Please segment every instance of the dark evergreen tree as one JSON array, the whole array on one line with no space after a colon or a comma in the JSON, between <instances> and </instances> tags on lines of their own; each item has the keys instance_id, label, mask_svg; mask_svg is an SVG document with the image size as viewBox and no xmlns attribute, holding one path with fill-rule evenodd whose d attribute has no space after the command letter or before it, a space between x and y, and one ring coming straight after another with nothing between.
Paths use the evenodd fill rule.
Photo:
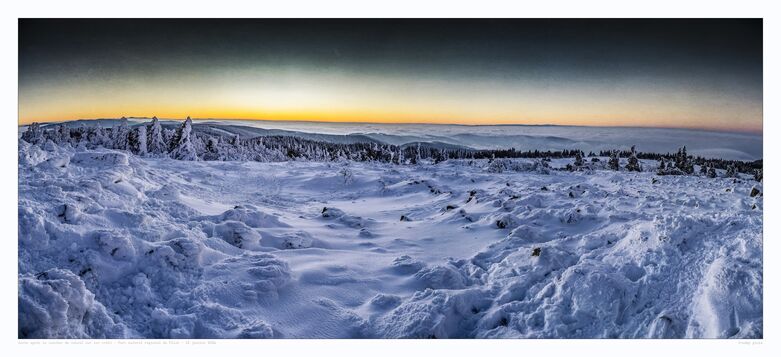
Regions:
<instances>
[{"instance_id":1,"label":"dark evergreen tree","mask_svg":"<svg viewBox=\"0 0 781 357\"><path fill-rule=\"evenodd\" d=\"M43 131L41 128L39 123L34 122L29 125L27 129L23 134L22 139L30 143L35 144L42 144L46 141L43 135Z\"/></svg>"},{"instance_id":2,"label":"dark evergreen tree","mask_svg":"<svg viewBox=\"0 0 781 357\"><path fill-rule=\"evenodd\" d=\"M147 140L146 125L140 125L130 130L128 136L128 149L135 154L143 156L147 154Z\"/></svg>"},{"instance_id":3,"label":"dark evergreen tree","mask_svg":"<svg viewBox=\"0 0 781 357\"><path fill-rule=\"evenodd\" d=\"M730 178L737 177L737 171L734 165L729 165L726 170L725 173L724 177Z\"/></svg>"},{"instance_id":4,"label":"dark evergreen tree","mask_svg":"<svg viewBox=\"0 0 781 357\"><path fill-rule=\"evenodd\" d=\"M69 145L71 140L71 136L69 127L64 124L57 125L55 138L53 141L58 144L63 145Z\"/></svg>"},{"instance_id":5,"label":"dark evergreen tree","mask_svg":"<svg viewBox=\"0 0 781 357\"><path fill-rule=\"evenodd\" d=\"M717 173L714 167L712 166L711 166L708 168L707 177L711 178L715 178L717 177Z\"/></svg>"},{"instance_id":6,"label":"dark evergreen tree","mask_svg":"<svg viewBox=\"0 0 781 357\"><path fill-rule=\"evenodd\" d=\"M619 171L620 169L620 164L618 151L614 150L610 152L610 158L608 162L608 165L611 170Z\"/></svg>"},{"instance_id":7,"label":"dark evergreen tree","mask_svg":"<svg viewBox=\"0 0 781 357\"><path fill-rule=\"evenodd\" d=\"M760 167L760 169L755 169L754 172L754 179L759 182L762 182L763 178L763 171Z\"/></svg>"},{"instance_id":8,"label":"dark evergreen tree","mask_svg":"<svg viewBox=\"0 0 781 357\"><path fill-rule=\"evenodd\" d=\"M631 152L628 161L627 165L625 167L628 171L632 171L641 172L642 168L636 155L635 147L634 144L631 148Z\"/></svg>"},{"instance_id":9,"label":"dark evergreen tree","mask_svg":"<svg viewBox=\"0 0 781 357\"><path fill-rule=\"evenodd\" d=\"M574 166L579 167L583 166L583 155L582 151L578 150L577 150L575 156Z\"/></svg>"},{"instance_id":10,"label":"dark evergreen tree","mask_svg":"<svg viewBox=\"0 0 781 357\"><path fill-rule=\"evenodd\" d=\"M676 157L675 164L675 168L684 174L693 174L694 170L693 165L687 153L685 145L678 150Z\"/></svg>"}]
</instances>

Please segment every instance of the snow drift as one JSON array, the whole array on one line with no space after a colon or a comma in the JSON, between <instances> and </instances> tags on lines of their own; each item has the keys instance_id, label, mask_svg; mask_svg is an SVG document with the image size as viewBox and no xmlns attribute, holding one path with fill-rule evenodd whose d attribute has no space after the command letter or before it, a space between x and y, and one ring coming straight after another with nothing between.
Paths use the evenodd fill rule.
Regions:
<instances>
[{"instance_id":1,"label":"snow drift","mask_svg":"<svg viewBox=\"0 0 781 357\"><path fill-rule=\"evenodd\" d=\"M611 171L601 166L579 171L558 171L573 159L555 159L545 168L538 160L452 160L405 165L366 161L308 162L181 161L153 155L130 155L128 151L19 140L19 332L19 338L653 338L759 338L763 336L762 253L762 184L749 177L655 176L656 161L642 161L643 172ZM152 126L146 151L153 153L160 130ZM182 155L188 155L187 140L179 140Z\"/></svg>"}]
</instances>

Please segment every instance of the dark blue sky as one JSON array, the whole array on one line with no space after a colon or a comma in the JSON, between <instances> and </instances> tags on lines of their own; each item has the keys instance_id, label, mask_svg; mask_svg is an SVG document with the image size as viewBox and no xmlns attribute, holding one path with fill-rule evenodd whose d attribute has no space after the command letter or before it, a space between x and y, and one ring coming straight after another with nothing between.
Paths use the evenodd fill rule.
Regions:
<instances>
[{"instance_id":1,"label":"dark blue sky","mask_svg":"<svg viewBox=\"0 0 781 357\"><path fill-rule=\"evenodd\" d=\"M532 123L701 127L728 130L762 130L762 22L758 19L452 19L306 19L198 19L82 19L20 19L20 122L127 115L159 115L237 118L420 122L498 123Z\"/></svg>"}]
</instances>

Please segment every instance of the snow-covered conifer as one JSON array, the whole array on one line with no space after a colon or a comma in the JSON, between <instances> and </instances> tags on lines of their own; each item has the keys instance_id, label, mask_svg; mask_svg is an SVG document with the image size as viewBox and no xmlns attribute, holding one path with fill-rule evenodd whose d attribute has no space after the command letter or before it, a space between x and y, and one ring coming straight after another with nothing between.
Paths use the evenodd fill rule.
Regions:
<instances>
[{"instance_id":1,"label":"snow-covered conifer","mask_svg":"<svg viewBox=\"0 0 781 357\"><path fill-rule=\"evenodd\" d=\"M154 116L151 123L149 124L147 132L147 152L154 154L161 154L167 151L163 136L163 130L156 116Z\"/></svg>"},{"instance_id":2,"label":"snow-covered conifer","mask_svg":"<svg viewBox=\"0 0 781 357\"><path fill-rule=\"evenodd\" d=\"M107 135L106 131L103 127L99 126L94 128L90 128L88 135L89 142L91 147L110 147L112 142L108 135Z\"/></svg>"},{"instance_id":3,"label":"snow-covered conifer","mask_svg":"<svg viewBox=\"0 0 781 357\"><path fill-rule=\"evenodd\" d=\"M737 174L737 172L736 167L732 164L730 164L727 168L725 172L725 176L724 177L730 178L739 176Z\"/></svg>"},{"instance_id":4,"label":"snow-covered conifer","mask_svg":"<svg viewBox=\"0 0 781 357\"><path fill-rule=\"evenodd\" d=\"M176 131L169 145L171 157L178 160L193 161L198 160L198 156L191 139L192 125L192 121L189 115L184 122Z\"/></svg>"},{"instance_id":5,"label":"snow-covered conifer","mask_svg":"<svg viewBox=\"0 0 781 357\"><path fill-rule=\"evenodd\" d=\"M22 134L22 139L32 144L41 144L45 141L42 130L39 123L33 121L28 127L26 131Z\"/></svg>"},{"instance_id":6,"label":"snow-covered conifer","mask_svg":"<svg viewBox=\"0 0 781 357\"><path fill-rule=\"evenodd\" d=\"M678 150L676 157L675 166L681 173L686 174L694 174L694 168L692 163L687 153L685 145Z\"/></svg>"},{"instance_id":7,"label":"snow-covered conifer","mask_svg":"<svg viewBox=\"0 0 781 357\"><path fill-rule=\"evenodd\" d=\"M128 138L129 150L134 153L141 156L145 156L147 152L147 133L145 125L140 125L135 128L131 129Z\"/></svg>"},{"instance_id":8,"label":"snow-covered conifer","mask_svg":"<svg viewBox=\"0 0 781 357\"><path fill-rule=\"evenodd\" d=\"M206 150L212 153L217 153L218 151L218 139L214 137L209 137L206 143Z\"/></svg>"},{"instance_id":9,"label":"snow-covered conifer","mask_svg":"<svg viewBox=\"0 0 781 357\"><path fill-rule=\"evenodd\" d=\"M717 173L714 167L712 166L711 165L708 169L707 173L707 177L711 178L715 178L717 177Z\"/></svg>"},{"instance_id":10,"label":"snow-covered conifer","mask_svg":"<svg viewBox=\"0 0 781 357\"><path fill-rule=\"evenodd\" d=\"M618 152L617 150L612 150L610 154L608 165L611 170L615 170L616 171L620 170L620 164Z\"/></svg>"},{"instance_id":11,"label":"snow-covered conifer","mask_svg":"<svg viewBox=\"0 0 781 357\"><path fill-rule=\"evenodd\" d=\"M578 150L577 149L575 156L575 158L574 165L578 167L583 166L583 155L582 151Z\"/></svg>"},{"instance_id":12,"label":"snow-covered conifer","mask_svg":"<svg viewBox=\"0 0 781 357\"><path fill-rule=\"evenodd\" d=\"M56 130L53 141L60 145L69 145L71 141L71 137L70 130L68 126L64 124L61 124L56 127Z\"/></svg>"},{"instance_id":13,"label":"snow-covered conifer","mask_svg":"<svg viewBox=\"0 0 781 357\"><path fill-rule=\"evenodd\" d=\"M127 119L123 116L119 125L114 127L112 130L112 148L120 150L129 150L130 145L128 140L130 131L128 126Z\"/></svg>"},{"instance_id":14,"label":"snow-covered conifer","mask_svg":"<svg viewBox=\"0 0 781 357\"><path fill-rule=\"evenodd\" d=\"M628 160L628 164L624 167L629 171L634 171L641 172L642 168L636 155L635 147L634 144L631 148L630 158L629 156Z\"/></svg>"}]
</instances>

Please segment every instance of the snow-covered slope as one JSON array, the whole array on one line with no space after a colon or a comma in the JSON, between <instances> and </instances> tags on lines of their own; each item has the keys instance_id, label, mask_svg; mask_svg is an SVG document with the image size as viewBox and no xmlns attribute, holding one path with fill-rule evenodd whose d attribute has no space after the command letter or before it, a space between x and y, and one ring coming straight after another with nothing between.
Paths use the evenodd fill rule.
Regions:
<instances>
[{"instance_id":1,"label":"snow-covered slope","mask_svg":"<svg viewBox=\"0 0 781 357\"><path fill-rule=\"evenodd\" d=\"M520 159L499 169L483 160L450 160L434 165L397 165L367 162L259 162L181 161L168 158L145 158L115 150L74 148L49 144L38 146L19 140L19 337L278 338L308 337L447 338L471 337L554 338L601 338L762 337L762 194L751 196L752 187L762 192L762 185L746 177L709 179L699 176L656 176L650 172L605 171L549 172ZM562 158L551 165L562 166L572 160ZM655 168L656 162L642 162L646 168Z\"/></svg>"}]
</instances>

